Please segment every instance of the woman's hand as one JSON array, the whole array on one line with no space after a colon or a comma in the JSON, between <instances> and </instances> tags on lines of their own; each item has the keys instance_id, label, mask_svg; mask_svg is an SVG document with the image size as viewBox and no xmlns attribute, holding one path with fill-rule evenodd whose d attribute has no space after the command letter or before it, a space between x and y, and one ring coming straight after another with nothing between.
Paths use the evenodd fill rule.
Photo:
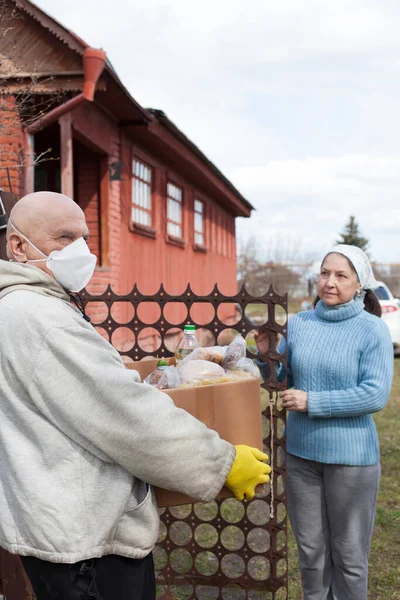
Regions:
<instances>
[{"instance_id":1,"label":"woman's hand","mask_svg":"<svg viewBox=\"0 0 400 600\"><path fill-rule=\"evenodd\" d=\"M291 390L286 390L280 393L280 397L282 401L282 405L286 410L291 411L307 412L308 408L308 394L305 392L300 390L290 389Z\"/></svg>"},{"instance_id":2,"label":"woman's hand","mask_svg":"<svg viewBox=\"0 0 400 600\"><path fill-rule=\"evenodd\" d=\"M269 350L270 345L269 344L269 335L267 331L260 330L255 332L254 336L258 351L261 358L266 355ZM278 343L278 336L274 331L274 343L276 347Z\"/></svg>"}]
</instances>

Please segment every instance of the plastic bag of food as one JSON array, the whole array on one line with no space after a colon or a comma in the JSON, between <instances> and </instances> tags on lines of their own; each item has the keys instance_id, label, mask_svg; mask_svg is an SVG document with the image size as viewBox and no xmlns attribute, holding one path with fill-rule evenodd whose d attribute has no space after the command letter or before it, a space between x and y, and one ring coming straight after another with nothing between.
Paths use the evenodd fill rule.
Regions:
<instances>
[{"instance_id":1,"label":"plastic bag of food","mask_svg":"<svg viewBox=\"0 0 400 600\"><path fill-rule=\"evenodd\" d=\"M245 358L246 354L246 341L241 335L237 335L231 343L227 348L222 361L221 364L222 367L227 370L234 370L238 362L241 358Z\"/></svg>"},{"instance_id":2,"label":"plastic bag of food","mask_svg":"<svg viewBox=\"0 0 400 600\"><path fill-rule=\"evenodd\" d=\"M231 371L226 371L226 381L229 382L234 382L252 379L254 379L254 377L250 372L241 370L235 370Z\"/></svg>"},{"instance_id":3,"label":"plastic bag of food","mask_svg":"<svg viewBox=\"0 0 400 600\"><path fill-rule=\"evenodd\" d=\"M196 387L201 387L209 385L214 385L224 383L228 383L232 381L231 376L232 372L225 372L224 376L220 377L216 377L205 379L207 378L186 381L181 384L181 388ZM251 377L250 375L240 371L240 377L236 377L236 381Z\"/></svg>"},{"instance_id":4,"label":"plastic bag of food","mask_svg":"<svg viewBox=\"0 0 400 600\"><path fill-rule=\"evenodd\" d=\"M158 363L157 368L145 378L144 382L157 388L158 389L170 389L175 388L180 386L181 381L176 367L172 366L168 366L168 362L165 360L160 360Z\"/></svg>"},{"instance_id":5,"label":"plastic bag of food","mask_svg":"<svg viewBox=\"0 0 400 600\"><path fill-rule=\"evenodd\" d=\"M177 369L182 383L186 383L198 381L205 379L210 380L225 376L225 372L223 368L217 364L209 361L192 359L193 360L186 360L186 359L180 363Z\"/></svg>"},{"instance_id":6,"label":"plastic bag of food","mask_svg":"<svg viewBox=\"0 0 400 600\"><path fill-rule=\"evenodd\" d=\"M180 387L189 387L196 386L196 387L208 385L214 385L224 383L229 383L242 381L251 379L254 380L254 376L250 372L241 370L234 370L232 371L225 371L223 376L218 377L206 378L191 380L182 383Z\"/></svg>"},{"instance_id":7,"label":"plastic bag of food","mask_svg":"<svg viewBox=\"0 0 400 600\"><path fill-rule=\"evenodd\" d=\"M181 383L180 377L176 367L171 365L166 368L160 380L158 389L171 389L180 387Z\"/></svg>"},{"instance_id":8,"label":"plastic bag of food","mask_svg":"<svg viewBox=\"0 0 400 600\"><path fill-rule=\"evenodd\" d=\"M234 372L244 372L249 374L253 377L262 379L261 378L260 372L258 367L252 359L248 358L241 358L236 365Z\"/></svg>"},{"instance_id":9,"label":"plastic bag of food","mask_svg":"<svg viewBox=\"0 0 400 600\"><path fill-rule=\"evenodd\" d=\"M214 346L212 347L200 347L195 349L187 358L189 360L203 360L219 364L223 361L224 355L226 351L226 347Z\"/></svg>"}]
</instances>

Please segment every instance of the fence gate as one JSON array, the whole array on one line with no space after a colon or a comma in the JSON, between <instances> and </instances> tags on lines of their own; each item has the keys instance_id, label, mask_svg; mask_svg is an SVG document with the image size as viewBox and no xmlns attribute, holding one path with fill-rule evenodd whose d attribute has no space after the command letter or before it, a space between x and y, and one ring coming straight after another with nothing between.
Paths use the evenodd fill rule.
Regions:
<instances>
[{"instance_id":1,"label":"fence gate","mask_svg":"<svg viewBox=\"0 0 400 600\"><path fill-rule=\"evenodd\" d=\"M285 487L285 443L284 434L285 412L277 407L277 391L284 389L284 382L279 383L275 377L276 363L285 361L285 357L271 350L268 360L271 375L268 381L262 385L261 400L264 446L271 459L273 474L270 485L252 501L243 503L232 499L162 509L159 542L154 553L157 579L157 592L159 600L283 600L287 598L287 525ZM169 295L162 285L156 294L144 295L136 287L127 295L116 295L109 286L102 295L93 296L85 291L83 298L86 307L95 318L95 325L121 352L129 360L139 360L149 355L171 356L177 341L177 331L182 332L184 324L191 323L196 325L202 344L208 345L228 343L237 332L247 338L247 356L254 357L254 330L260 326L269 332L270 348L275 348L276 335L287 337L287 295L279 296L271 287L263 297L252 297L244 287L235 296L225 296L215 287L209 295L196 295L189 285L182 295ZM128 340L124 334L127 327L129 331Z\"/></svg>"}]
</instances>

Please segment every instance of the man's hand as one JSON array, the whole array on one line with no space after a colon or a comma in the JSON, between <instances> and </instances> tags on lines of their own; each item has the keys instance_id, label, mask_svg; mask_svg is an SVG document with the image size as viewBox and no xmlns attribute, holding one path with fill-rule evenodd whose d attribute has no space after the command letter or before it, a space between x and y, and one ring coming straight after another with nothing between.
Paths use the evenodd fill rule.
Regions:
<instances>
[{"instance_id":1,"label":"man's hand","mask_svg":"<svg viewBox=\"0 0 400 600\"><path fill-rule=\"evenodd\" d=\"M308 412L308 395L305 391L290 389L290 390L286 390L280 393L280 397L282 401L282 406L287 410L291 411Z\"/></svg>"},{"instance_id":2,"label":"man's hand","mask_svg":"<svg viewBox=\"0 0 400 600\"><path fill-rule=\"evenodd\" d=\"M268 460L268 456L264 453L255 448L244 445L239 445L234 447L236 448L236 456L232 467L225 484L234 494L237 500L243 500L245 495L248 501L254 498L256 485L267 483L270 481L269 474L272 468L263 461Z\"/></svg>"}]
</instances>

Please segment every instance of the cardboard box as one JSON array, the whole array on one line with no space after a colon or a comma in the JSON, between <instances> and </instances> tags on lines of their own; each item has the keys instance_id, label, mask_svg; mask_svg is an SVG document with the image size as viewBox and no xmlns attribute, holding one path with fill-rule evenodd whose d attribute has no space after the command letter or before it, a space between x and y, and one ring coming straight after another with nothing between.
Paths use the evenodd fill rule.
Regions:
<instances>
[{"instance_id":1,"label":"cardboard box","mask_svg":"<svg viewBox=\"0 0 400 600\"><path fill-rule=\"evenodd\" d=\"M171 397L177 407L185 410L212 429L216 430L222 438L235 445L244 444L263 450L262 426L260 400L260 383L256 378L241 381L198 387L161 390ZM162 507L193 503L198 501L182 494L160 489L156 489L158 505ZM146 359L125 365L130 369L137 370L142 380L156 368L158 359ZM224 487L217 498L227 498L233 496L232 492ZM174 364L174 359L169 359L169 364Z\"/></svg>"}]
</instances>

